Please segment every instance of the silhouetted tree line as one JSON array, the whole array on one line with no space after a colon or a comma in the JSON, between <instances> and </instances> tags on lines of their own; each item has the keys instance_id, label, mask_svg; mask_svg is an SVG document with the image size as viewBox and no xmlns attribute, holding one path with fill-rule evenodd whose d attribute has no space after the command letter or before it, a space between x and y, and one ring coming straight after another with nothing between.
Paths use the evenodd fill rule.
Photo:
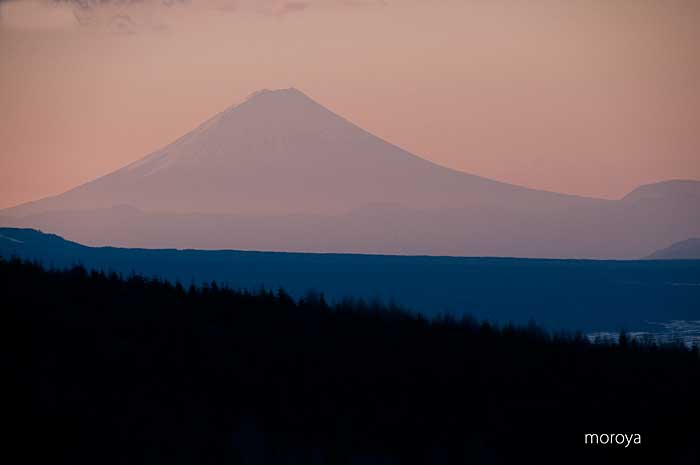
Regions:
<instances>
[{"instance_id":1,"label":"silhouetted tree line","mask_svg":"<svg viewBox=\"0 0 700 465\"><path fill-rule=\"evenodd\" d=\"M339 464L410 463L440 464L553 463L700 463L700 359L695 348L638 343L625 337L622 344L591 344L581 335L554 335L535 327L498 326L468 318L427 320L391 305L348 300L330 305L320 293L296 301L282 290L239 291L215 284L187 287L154 279L89 271L79 265L69 270L47 270L37 263L0 259L0 282L2 296L3 367L6 374L3 418L12 431L2 452L14 463L127 464ZM584 446L584 433L641 433L641 446Z\"/></svg>"}]
</instances>

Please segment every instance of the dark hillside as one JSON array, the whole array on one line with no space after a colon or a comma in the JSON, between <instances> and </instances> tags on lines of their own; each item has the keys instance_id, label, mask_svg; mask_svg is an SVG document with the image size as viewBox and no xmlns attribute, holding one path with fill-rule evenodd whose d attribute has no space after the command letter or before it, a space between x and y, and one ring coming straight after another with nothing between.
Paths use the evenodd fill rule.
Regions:
<instances>
[{"instance_id":1,"label":"dark hillside","mask_svg":"<svg viewBox=\"0 0 700 465\"><path fill-rule=\"evenodd\" d=\"M622 338L619 345L594 345L579 337L553 337L536 328L495 327L468 319L428 321L396 309L347 300L331 308L319 294L295 301L281 291L240 292L215 285L188 289L160 281L91 272L79 267L64 271L49 271L28 262L0 259L3 359L10 390L4 417L13 432L3 453L21 452L24 463L117 464L332 464L423 463L427 464L598 463L696 464L700 458L700 358L697 351L678 346L639 345ZM584 446L584 433L640 433L641 445Z\"/></svg>"},{"instance_id":2,"label":"dark hillside","mask_svg":"<svg viewBox=\"0 0 700 465\"><path fill-rule=\"evenodd\" d=\"M107 247L89 247L35 230L0 227L0 255L9 258L15 256L57 267L68 267L79 263L90 269L140 274L188 284L216 281L237 288L256 290L263 286L274 289L282 287L297 299L312 289L324 293L329 301L335 302L347 297L396 302L403 307L430 317L444 312L458 316L465 314L500 323L513 322L524 326L532 319L548 330L617 331L657 331L657 327L648 322L700 321L700 260L672 261L651 261L554 260L499 258L260 252L225 250L216 251L161 249L130 249Z\"/></svg>"}]
</instances>

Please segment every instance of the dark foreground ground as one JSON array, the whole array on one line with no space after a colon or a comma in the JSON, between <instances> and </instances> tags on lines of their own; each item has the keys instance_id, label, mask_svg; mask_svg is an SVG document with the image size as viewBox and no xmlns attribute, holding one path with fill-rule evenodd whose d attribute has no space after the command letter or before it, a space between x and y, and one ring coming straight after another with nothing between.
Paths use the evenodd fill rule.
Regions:
<instances>
[{"instance_id":1,"label":"dark foreground ground","mask_svg":"<svg viewBox=\"0 0 700 465\"><path fill-rule=\"evenodd\" d=\"M619 345L592 345L581 336L550 336L532 326L527 328L495 327L469 319L429 321L395 309L346 300L331 308L320 295L293 301L285 292L244 293L211 285L192 290L135 276L126 278L78 269L50 272L35 264L0 259L2 365L5 373L4 422L10 427L2 453L26 463L110 464L396 464L629 463L700 464L700 358L697 350L678 346L639 345L622 337ZM641 445L584 445L585 433L640 434Z\"/></svg>"}]
</instances>

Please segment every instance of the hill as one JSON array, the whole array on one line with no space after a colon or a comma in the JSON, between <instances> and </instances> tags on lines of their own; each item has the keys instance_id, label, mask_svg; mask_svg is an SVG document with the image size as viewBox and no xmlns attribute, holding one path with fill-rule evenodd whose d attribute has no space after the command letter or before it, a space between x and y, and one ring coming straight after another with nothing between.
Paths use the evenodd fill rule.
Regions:
<instances>
[{"instance_id":1,"label":"hill","mask_svg":"<svg viewBox=\"0 0 700 465\"><path fill-rule=\"evenodd\" d=\"M218 282L255 291L264 286L269 289L283 288L295 298L303 297L309 289L324 293L329 301L338 301L344 298L361 298L368 302L378 299L386 303L393 302L431 317L444 313L460 316L466 314L501 323L511 321L522 325L533 319L548 329L595 331L656 331L661 328L649 322L662 323L677 320L700 320L697 304L700 300L700 261L665 262L643 261L548 260L536 259L289 253L234 251L169 250L102 248L87 247L33 230L0 228L0 256L16 256L41 262L49 266L66 267L79 263L91 268L114 271L127 275L134 271L147 276L155 276L184 284Z\"/></svg>"},{"instance_id":2,"label":"hill","mask_svg":"<svg viewBox=\"0 0 700 465\"><path fill-rule=\"evenodd\" d=\"M648 259L659 260L687 259L696 260L700 260L700 238L692 238L679 242L675 243L668 247L657 251L647 257Z\"/></svg>"},{"instance_id":3,"label":"hill","mask_svg":"<svg viewBox=\"0 0 700 465\"><path fill-rule=\"evenodd\" d=\"M283 293L247 293L215 286L187 289L133 275L127 279L79 268L47 272L37 265L0 259L0 325L7 405L2 417L10 426L3 451L8 457L21 455L28 463L89 464L157 463L165 465L230 463L263 464L411 464L520 463L523 457L536 457L539 464L579 464L660 463L675 465L698 463L700 360L696 349L640 345L621 337L619 345L595 345L580 337L552 337L533 326L498 328L471 320L430 322L395 309L347 302L332 307L316 295L296 302ZM588 433L629 436L596 444L584 443Z\"/></svg>"}]
</instances>

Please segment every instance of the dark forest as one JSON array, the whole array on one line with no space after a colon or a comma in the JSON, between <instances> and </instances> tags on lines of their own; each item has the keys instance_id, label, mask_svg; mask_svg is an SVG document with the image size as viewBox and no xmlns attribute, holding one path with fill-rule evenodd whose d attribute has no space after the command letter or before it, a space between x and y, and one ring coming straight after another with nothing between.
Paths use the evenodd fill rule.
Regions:
<instances>
[{"instance_id":1,"label":"dark forest","mask_svg":"<svg viewBox=\"0 0 700 465\"><path fill-rule=\"evenodd\" d=\"M34 262L0 259L4 382L9 389L3 416L11 431L4 453L21 463L122 464L394 464L627 463L700 464L700 357L696 348L636 341L622 334L618 340L593 344L580 334L553 334L535 326L496 325L470 318L424 318L387 303L346 300L331 304L320 293L293 300L283 289L240 291L219 285L185 286L161 280L93 271L80 266L54 271ZM642 444L584 445L585 433L639 433Z\"/></svg>"}]
</instances>

